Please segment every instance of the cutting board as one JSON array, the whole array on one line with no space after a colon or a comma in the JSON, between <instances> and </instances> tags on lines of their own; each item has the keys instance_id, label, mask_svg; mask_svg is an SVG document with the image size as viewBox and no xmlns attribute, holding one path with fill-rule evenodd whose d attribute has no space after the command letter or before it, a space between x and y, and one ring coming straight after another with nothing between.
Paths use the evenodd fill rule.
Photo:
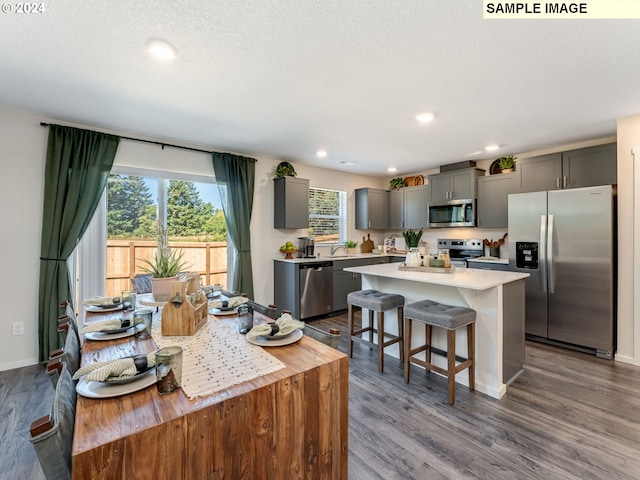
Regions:
<instances>
[{"instance_id":1,"label":"cutting board","mask_svg":"<svg viewBox=\"0 0 640 480\"><path fill-rule=\"evenodd\" d=\"M370 234L367 234L367 238L366 241L364 237L363 236L363 241L361 245L361 253L371 253L374 247L374 243L370 238Z\"/></svg>"}]
</instances>

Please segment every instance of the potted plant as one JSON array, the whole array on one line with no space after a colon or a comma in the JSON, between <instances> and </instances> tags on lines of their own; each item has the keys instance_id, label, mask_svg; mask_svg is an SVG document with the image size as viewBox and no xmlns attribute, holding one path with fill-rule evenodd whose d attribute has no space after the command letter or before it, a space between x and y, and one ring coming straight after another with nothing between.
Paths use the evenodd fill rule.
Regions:
<instances>
[{"instance_id":1,"label":"potted plant","mask_svg":"<svg viewBox=\"0 0 640 480\"><path fill-rule=\"evenodd\" d=\"M357 245L357 242L349 240L347 240L344 242L344 246L348 254L355 254L355 249Z\"/></svg>"},{"instance_id":2,"label":"potted plant","mask_svg":"<svg viewBox=\"0 0 640 480\"><path fill-rule=\"evenodd\" d=\"M297 174L294 168L291 163L287 162L280 162L276 168L276 176L278 177L282 177L289 176L293 177L297 176Z\"/></svg>"},{"instance_id":3,"label":"potted plant","mask_svg":"<svg viewBox=\"0 0 640 480\"><path fill-rule=\"evenodd\" d=\"M177 276L186 266L187 262L183 258L185 252L168 249L168 242L167 229L158 221L156 225L156 231L157 249L155 257L151 260L145 259L140 259L143 265L138 265L141 270L151 275L152 293L155 301L167 301L171 292L171 283L176 280Z\"/></svg>"},{"instance_id":4,"label":"potted plant","mask_svg":"<svg viewBox=\"0 0 640 480\"><path fill-rule=\"evenodd\" d=\"M400 189L405 187L405 182L403 178L402 177L398 177L391 180L390 181L390 189Z\"/></svg>"},{"instance_id":5,"label":"potted plant","mask_svg":"<svg viewBox=\"0 0 640 480\"><path fill-rule=\"evenodd\" d=\"M407 248L417 248L423 232L423 230L415 231L410 229L403 232L403 236L406 242Z\"/></svg>"},{"instance_id":6,"label":"potted plant","mask_svg":"<svg viewBox=\"0 0 640 480\"><path fill-rule=\"evenodd\" d=\"M513 171L515 157L513 155L510 155L500 158L499 163L502 173L508 173Z\"/></svg>"}]
</instances>

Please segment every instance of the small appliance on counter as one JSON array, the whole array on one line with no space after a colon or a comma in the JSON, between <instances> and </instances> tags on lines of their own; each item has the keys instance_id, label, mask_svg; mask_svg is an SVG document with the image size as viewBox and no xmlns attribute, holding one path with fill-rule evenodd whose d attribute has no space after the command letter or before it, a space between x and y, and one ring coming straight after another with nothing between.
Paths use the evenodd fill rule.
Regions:
<instances>
[{"instance_id":1,"label":"small appliance on counter","mask_svg":"<svg viewBox=\"0 0 640 480\"><path fill-rule=\"evenodd\" d=\"M314 240L309 237L298 237L299 242L298 249L298 258L314 258Z\"/></svg>"}]
</instances>

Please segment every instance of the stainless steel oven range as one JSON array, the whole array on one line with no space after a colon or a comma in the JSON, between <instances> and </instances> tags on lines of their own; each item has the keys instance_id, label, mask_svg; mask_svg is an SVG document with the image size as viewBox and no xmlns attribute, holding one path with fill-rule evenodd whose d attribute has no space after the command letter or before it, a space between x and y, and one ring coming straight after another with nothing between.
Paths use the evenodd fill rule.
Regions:
<instances>
[{"instance_id":1,"label":"stainless steel oven range","mask_svg":"<svg viewBox=\"0 0 640 480\"><path fill-rule=\"evenodd\" d=\"M451 264L458 268L467 268L467 259L481 257L484 253L484 247L481 239L450 239L445 238L437 240L437 249L448 249L451 261Z\"/></svg>"}]
</instances>

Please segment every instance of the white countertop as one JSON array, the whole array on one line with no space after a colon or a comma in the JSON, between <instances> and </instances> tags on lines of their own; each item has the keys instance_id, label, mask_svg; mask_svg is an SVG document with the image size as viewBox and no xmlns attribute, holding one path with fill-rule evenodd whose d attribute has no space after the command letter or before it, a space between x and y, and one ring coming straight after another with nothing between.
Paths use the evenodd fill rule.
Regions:
<instances>
[{"instance_id":1,"label":"white countertop","mask_svg":"<svg viewBox=\"0 0 640 480\"><path fill-rule=\"evenodd\" d=\"M369 266L353 267L345 268L344 271L355 272L364 275L370 275L410 281L477 290L484 290L529 277L530 276L526 273L489 270L469 269L458 269L451 273L406 272L398 270L400 263L389 263L387 264L378 264Z\"/></svg>"},{"instance_id":2,"label":"white countertop","mask_svg":"<svg viewBox=\"0 0 640 480\"><path fill-rule=\"evenodd\" d=\"M273 260L291 263L308 263L319 262L336 261L351 260L365 258L371 258L390 257L399 256L405 259L406 254L370 254L362 254L340 255L336 256L322 255L318 257L302 258L294 257L291 259L285 259L284 257L276 258Z\"/></svg>"}]
</instances>

